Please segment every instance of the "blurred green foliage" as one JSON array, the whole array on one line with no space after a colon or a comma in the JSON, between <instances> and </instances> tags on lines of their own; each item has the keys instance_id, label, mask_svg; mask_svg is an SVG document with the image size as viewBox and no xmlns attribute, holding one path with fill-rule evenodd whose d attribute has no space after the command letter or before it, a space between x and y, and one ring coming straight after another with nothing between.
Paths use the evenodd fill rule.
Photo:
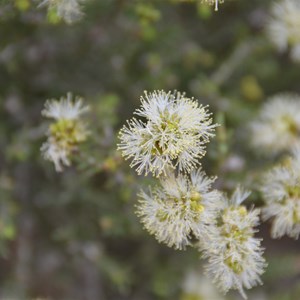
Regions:
<instances>
[{"instance_id":1,"label":"blurred green foliage","mask_svg":"<svg viewBox=\"0 0 300 300\"><path fill-rule=\"evenodd\" d=\"M85 15L82 21L70 26L63 23L53 11L37 7L37 2L28 0L0 0L0 207L1 299L27 299L37 297L52 299L126 299L137 300L160 299L180 299L182 282L186 270L199 264L198 253L192 250L178 252L159 244L143 230L134 214L136 194L140 187L151 184L152 178L138 178L116 150L117 131L139 104L139 97L144 90L163 89L176 89L196 98L202 103L209 104L217 122L221 124L203 162L203 166L209 175L219 175L218 187L229 191L239 182L252 189L258 179L258 169L268 167L273 161L255 155L249 148L246 127L267 97L281 91L300 92L299 79L299 66L291 62L285 54L279 55L268 42L264 32L264 26L272 0L226 1L215 14L212 7L197 2L113 0L87 1L83 6ZM74 165L61 174L55 173L53 165L42 159L39 149L45 138L47 124L40 113L46 99L59 97L69 92L83 96L92 109L87 119L92 138L82 147L81 155L75 158ZM259 235L264 237L269 270L265 277L265 286L259 289L267 300L299 300L299 243L287 240L270 241L268 225L263 225ZM258 194L252 193L252 200L259 205L261 201ZM255 294L249 293L249 299L256 299ZM233 292L227 299L237 299Z\"/></svg>"}]
</instances>

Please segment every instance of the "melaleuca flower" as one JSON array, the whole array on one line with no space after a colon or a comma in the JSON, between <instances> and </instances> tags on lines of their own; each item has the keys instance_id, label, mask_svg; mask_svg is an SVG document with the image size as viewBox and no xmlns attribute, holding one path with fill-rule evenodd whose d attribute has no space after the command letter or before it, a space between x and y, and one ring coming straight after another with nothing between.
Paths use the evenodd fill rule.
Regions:
<instances>
[{"instance_id":1,"label":"melaleuca flower","mask_svg":"<svg viewBox=\"0 0 300 300\"><path fill-rule=\"evenodd\" d=\"M64 21L68 23L72 23L79 20L81 18L83 14L81 10L80 3L84 0L43 0L40 5L41 7L43 6L47 6L49 10L54 10L59 18L63 19Z\"/></svg>"},{"instance_id":2,"label":"melaleuca flower","mask_svg":"<svg viewBox=\"0 0 300 300\"><path fill-rule=\"evenodd\" d=\"M194 237L201 240L205 238L207 234L207 224L214 222L216 211L220 204L220 193L215 190L211 190L211 186L215 179L206 177L204 173L199 170L191 172L190 176L180 174L177 176L170 174L165 178L160 180L162 187L156 187L148 193L141 191L139 195L139 203L137 206L137 214L148 231L155 236L157 240L177 249L185 249L186 246L191 244L191 238Z\"/></svg>"},{"instance_id":3,"label":"melaleuca flower","mask_svg":"<svg viewBox=\"0 0 300 300\"><path fill-rule=\"evenodd\" d=\"M73 152L77 150L79 144L86 140L88 133L85 125L79 117L88 110L88 106L83 106L83 102L81 98L77 97L72 102L72 94L68 93L66 98L62 97L60 100L48 100L45 104L45 108L42 112L42 115L49 118L53 118L55 122L49 125L48 138L47 142L43 144L41 150L45 158L45 159L53 161L56 171L62 171L62 165L69 166L70 164L70 157Z\"/></svg>"},{"instance_id":4,"label":"melaleuca flower","mask_svg":"<svg viewBox=\"0 0 300 300\"><path fill-rule=\"evenodd\" d=\"M184 171L189 172L199 164L199 160L205 153L205 144L209 142L209 138L213 136L213 132L216 125L212 124L212 120L207 110L195 100L187 98L184 94L159 91L155 91L149 94L145 92L145 96L140 98L142 103L141 108L136 110L135 114L146 119L143 121L132 118L121 130L119 136L121 142L118 147L126 159L132 159L131 167L136 167L138 174L150 172L157 176L166 173L167 168L174 168L178 167L180 171Z\"/></svg>"},{"instance_id":5,"label":"melaleuca flower","mask_svg":"<svg viewBox=\"0 0 300 300\"><path fill-rule=\"evenodd\" d=\"M253 228L259 224L259 209L249 211L241 204L248 196L250 192L245 192L238 188L234 193L231 199L223 198L223 205L220 209L216 225L212 228L208 237L204 243L199 243L204 258L208 258L208 262L205 268L207 275L213 279L213 281L222 292L226 293L231 289L237 289L245 299L246 297L244 288L249 289L254 286L261 283L260 276L264 271L265 265L265 261L262 255L263 251L261 247L261 241L253 236L256 230Z\"/></svg>"},{"instance_id":6,"label":"melaleuca flower","mask_svg":"<svg viewBox=\"0 0 300 300\"><path fill-rule=\"evenodd\" d=\"M273 97L263 106L258 119L251 124L252 139L252 144L259 150L269 153L277 154L283 151L291 149L300 139L300 97L297 95L282 94Z\"/></svg>"},{"instance_id":7,"label":"melaleuca flower","mask_svg":"<svg viewBox=\"0 0 300 300\"><path fill-rule=\"evenodd\" d=\"M218 5L219 3L223 3L225 1L223 0L202 0L202 2L205 2L211 5L214 5L215 9L215 11L218 11Z\"/></svg>"},{"instance_id":8,"label":"melaleuca flower","mask_svg":"<svg viewBox=\"0 0 300 300\"><path fill-rule=\"evenodd\" d=\"M279 238L286 234L290 237L298 239L300 232L300 148L298 147L294 152L294 157L284 166L279 166L270 171L264 176L261 190L266 204L262 211L264 220L273 218L271 234L273 238Z\"/></svg>"},{"instance_id":9,"label":"melaleuca flower","mask_svg":"<svg viewBox=\"0 0 300 300\"><path fill-rule=\"evenodd\" d=\"M267 27L267 31L271 40L275 45L279 51L285 51L291 48L291 57L296 61L300 61L300 4L299 0L282 0L281 2L277 2L273 4L272 11L272 16L270 19Z\"/></svg>"}]
</instances>

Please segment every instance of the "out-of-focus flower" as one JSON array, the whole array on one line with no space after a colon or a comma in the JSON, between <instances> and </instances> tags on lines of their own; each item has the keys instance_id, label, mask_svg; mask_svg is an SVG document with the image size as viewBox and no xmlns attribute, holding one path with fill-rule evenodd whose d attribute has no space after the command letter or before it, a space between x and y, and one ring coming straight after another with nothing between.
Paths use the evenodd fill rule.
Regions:
<instances>
[{"instance_id":1,"label":"out-of-focus flower","mask_svg":"<svg viewBox=\"0 0 300 300\"><path fill-rule=\"evenodd\" d=\"M122 128L119 135L121 143L117 146L126 159L132 159L131 167L136 167L138 174L151 172L158 177L162 174L166 174L168 168L174 168L178 167L180 171L190 172L194 168L199 165L199 160L205 153L205 144L209 142L209 138L214 136L213 131L217 125L212 124L212 120L206 108L201 105L196 101L188 98L183 94L176 92L175 93L160 91L155 91L149 94L145 92L145 96L140 98L142 103L141 108L136 110L134 114L145 118L145 122L134 118L128 121L128 125Z\"/></svg>"},{"instance_id":2,"label":"out-of-focus flower","mask_svg":"<svg viewBox=\"0 0 300 300\"><path fill-rule=\"evenodd\" d=\"M300 148L299 146L294 149L294 157L284 166L276 167L265 175L263 179L263 183L261 188L266 204L262 211L264 220L273 218L271 234L273 238L279 238L286 234L290 237L298 239L300 232Z\"/></svg>"},{"instance_id":3,"label":"out-of-focus flower","mask_svg":"<svg viewBox=\"0 0 300 300\"><path fill-rule=\"evenodd\" d=\"M298 95L280 94L270 99L263 107L257 120L253 121L251 125L251 141L252 145L263 152L277 154L282 151L289 150L299 142L300 138L300 98Z\"/></svg>"},{"instance_id":4,"label":"out-of-focus flower","mask_svg":"<svg viewBox=\"0 0 300 300\"><path fill-rule=\"evenodd\" d=\"M77 21L80 20L83 15L80 4L83 0L42 0L42 1L39 6L41 6L39 7L47 6L50 12L51 10L55 11L58 17L62 19L67 23L72 23Z\"/></svg>"},{"instance_id":5,"label":"out-of-focus flower","mask_svg":"<svg viewBox=\"0 0 300 300\"><path fill-rule=\"evenodd\" d=\"M147 230L156 237L157 240L177 249L183 249L190 244L190 240L192 236L201 240L206 238L208 226L207 225L213 223L215 219L216 212L220 206L221 194L215 190L211 190L211 186L215 179L206 177L205 172L198 171L193 171L189 177L181 174L176 177L170 173L165 179L161 179L161 187L156 187L148 194L143 191L139 194L139 203L137 206L137 215L141 217L141 220Z\"/></svg>"},{"instance_id":6,"label":"out-of-focus flower","mask_svg":"<svg viewBox=\"0 0 300 300\"><path fill-rule=\"evenodd\" d=\"M223 202L223 206L219 213L216 226L211 231L205 243L199 244L200 248L203 252L203 257L209 259L205 269L207 274L222 292L226 293L231 289L235 289L239 291L244 298L247 298L243 288L249 289L254 286L261 283L260 276L264 271L266 265L265 260L262 255L263 251L260 240L254 237L255 229L253 228L259 224L259 210L255 210L247 211L246 207L240 204L248 197L249 193L237 188L230 200L224 197Z\"/></svg>"},{"instance_id":7,"label":"out-of-focus flower","mask_svg":"<svg viewBox=\"0 0 300 300\"><path fill-rule=\"evenodd\" d=\"M48 134L48 140L42 145L41 150L45 158L54 162L56 171L62 171L62 165L69 166L70 164L70 157L73 152L76 151L79 144L86 140L88 133L85 125L80 118L83 113L87 112L88 108L87 106L83 106L83 100L77 96L73 102L72 98L72 94L68 93L66 98L63 97L59 100L48 100L45 104L45 108L42 112L42 115L46 117L55 119L55 122L49 126Z\"/></svg>"},{"instance_id":8,"label":"out-of-focus flower","mask_svg":"<svg viewBox=\"0 0 300 300\"><path fill-rule=\"evenodd\" d=\"M279 51L286 51L289 47L291 50L291 55L292 59L296 61L300 61L300 4L299 0L282 0L282 1L274 3L272 9L271 13L272 15L269 21L267 28L268 35Z\"/></svg>"},{"instance_id":9,"label":"out-of-focus flower","mask_svg":"<svg viewBox=\"0 0 300 300\"><path fill-rule=\"evenodd\" d=\"M202 272L202 270L189 270L185 276L182 289L183 291L182 295L180 299L181 300L225 300L223 299L225 298L218 294L218 293L215 287L211 282L211 281L204 276Z\"/></svg>"},{"instance_id":10,"label":"out-of-focus flower","mask_svg":"<svg viewBox=\"0 0 300 300\"><path fill-rule=\"evenodd\" d=\"M214 5L215 9L215 11L218 11L218 5L219 3L223 3L225 1L223 0L203 0L201 1L209 4L212 5Z\"/></svg>"}]
</instances>

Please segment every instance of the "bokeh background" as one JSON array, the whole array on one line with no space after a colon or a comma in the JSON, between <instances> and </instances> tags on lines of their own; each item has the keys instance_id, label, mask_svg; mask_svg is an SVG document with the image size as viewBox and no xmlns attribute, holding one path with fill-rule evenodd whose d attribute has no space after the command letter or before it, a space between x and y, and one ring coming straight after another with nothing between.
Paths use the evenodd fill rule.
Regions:
<instances>
[{"instance_id":1,"label":"bokeh background","mask_svg":"<svg viewBox=\"0 0 300 300\"><path fill-rule=\"evenodd\" d=\"M215 13L212 7L196 2L136 0L90 0L83 4L84 18L77 23L69 25L51 18L43 8L37 8L38 1L22 0L0 0L0 299L140 300L194 300L241 299L237 293L231 291L227 296L215 295L214 289L205 280L197 250L176 251L160 244L144 230L135 215L136 193L141 188L154 183L154 179L136 175L116 150L117 132L139 105L139 98L143 91L157 89L185 91L189 97L194 97L204 104L209 104L215 121L222 125L208 148L207 154L202 163L206 173L219 177L216 187L229 192L239 183L253 190L248 205L262 206L261 196L255 189L261 172L273 164L272 158L259 156L250 148L247 127L268 97L280 92L300 92L300 65L291 61L286 53L278 54L266 36L265 25L273 0L226 0ZM69 91L84 98L92 108L87 120L92 133L89 140L74 159L73 166L57 174L52 163L41 158L40 148L45 139L48 123L41 115L45 99L62 97ZM263 277L264 285L249 292L249 300L300 300L300 243L291 239L271 240L269 223L260 226L258 236L264 239L265 255L269 265Z\"/></svg>"}]
</instances>

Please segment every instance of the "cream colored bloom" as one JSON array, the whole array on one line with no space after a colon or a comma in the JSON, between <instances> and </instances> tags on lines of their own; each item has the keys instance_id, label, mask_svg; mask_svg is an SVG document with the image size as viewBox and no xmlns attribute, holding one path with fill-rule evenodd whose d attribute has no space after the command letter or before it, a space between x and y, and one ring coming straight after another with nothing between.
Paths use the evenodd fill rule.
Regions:
<instances>
[{"instance_id":1,"label":"cream colored bloom","mask_svg":"<svg viewBox=\"0 0 300 300\"><path fill-rule=\"evenodd\" d=\"M298 95L288 94L280 94L273 97L266 102L261 111L257 120L253 121L251 125L251 139L252 145L260 151L270 154L277 154L283 151L288 150L295 146L300 141L300 98Z\"/></svg>"},{"instance_id":2,"label":"cream colored bloom","mask_svg":"<svg viewBox=\"0 0 300 300\"><path fill-rule=\"evenodd\" d=\"M79 144L86 140L88 133L85 125L80 118L88 109L88 107L83 105L83 101L80 97L75 98L75 101L72 100L72 94L68 93L66 98L63 97L59 100L50 100L45 103L45 108L42 112L42 115L55 120L49 127L47 135L48 135L48 140L42 145L41 150L45 158L45 159L53 161L56 171L62 171L62 165L68 166L71 164L70 159L73 152L77 150Z\"/></svg>"},{"instance_id":3,"label":"cream colored bloom","mask_svg":"<svg viewBox=\"0 0 300 300\"><path fill-rule=\"evenodd\" d=\"M121 130L119 136L121 142L118 146L125 158L132 160L131 167L135 167L139 174L151 172L158 177L162 174L166 174L166 170L170 167L174 169L177 167L181 171L189 172L199 165L199 160L205 153L205 145L214 134L213 133L215 127L206 108L199 104L195 100L187 98L184 94L159 91L155 91L152 93L145 92L145 96L140 98L142 103L141 108L136 110L135 114L145 119L139 120L132 118Z\"/></svg>"},{"instance_id":4,"label":"cream colored bloom","mask_svg":"<svg viewBox=\"0 0 300 300\"><path fill-rule=\"evenodd\" d=\"M81 12L80 2L84 1L82 0L43 0L40 5L41 7L43 6L47 6L49 10L50 9L54 9L59 17L68 23L72 23L79 20L83 15L82 10Z\"/></svg>"},{"instance_id":5,"label":"cream colored bloom","mask_svg":"<svg viewBox=\"0 0 300 300\"><path fill-rule=\"evenodd\" d=\"M300 232L300 148L296 147L294 152L294 156L286 166L276 167L265 175L263 179L263 183L261 188L266 204L263 210L263 218L266 220L272 217L272 229L271 234L273 238L279 238L285 235L293 238L298 239Z\"/></svg>"},{"instance_id":6,"label":"cream colored bloom","mask_svg":"<svg viewBox=\"0 0 300 300\"><path fill-rule=\"evenodd\" d=\"M262 255L263 251L260 244L260 240L254 237L255 229L253 228L259 224L259 209L249 211L241 203L248 197L249 193L238 188L234 193L231 199L224 198L223 205L219 213L217 224L211 231L205 243L200 243L200 249L203 253L203 257L208 259L208 263L205 267L206 273L213 281L222 292L226 293L231 289L235 289L239 291L244 298L247 298L244 289L245 288L249 289L254 286L261 283L260 276L264 271L266 264Z\"/></svg>"},{"instance_id":7,"label":"cream colored bloom","mask_svg":"<svg viewBox=\"0 0 300 300\"><path fill-rule=\"evenodd\" d=\"M267 28L268 35L279 51L285 51L291 48L291 57L296 61L300 61L300 4L299 0L282 0L282 1L274 3L272 8L271 15Z\"/></svg>"},{"instance_id":8,"label":"cream colored bloom","mask_svg":"<svg viewBox=\"0 0 300 300\"><path fill-rule=\"evenodd\" d=\"M211 186L215 179L206 177L204 173L199 170L191 173L190 177L181 174L177 176L170 174L165 178L161 180L161 187L156 187L148 193L142 191L139 195L139 203L137 206L137 214L148 231L155 236L158 241L180 250L191 244L192 235L201 240L206 238L208 229L207 225L214 222L216 213L220 205L220 194L217 190L212 190Z\"/></svg>"}]
</instances>

